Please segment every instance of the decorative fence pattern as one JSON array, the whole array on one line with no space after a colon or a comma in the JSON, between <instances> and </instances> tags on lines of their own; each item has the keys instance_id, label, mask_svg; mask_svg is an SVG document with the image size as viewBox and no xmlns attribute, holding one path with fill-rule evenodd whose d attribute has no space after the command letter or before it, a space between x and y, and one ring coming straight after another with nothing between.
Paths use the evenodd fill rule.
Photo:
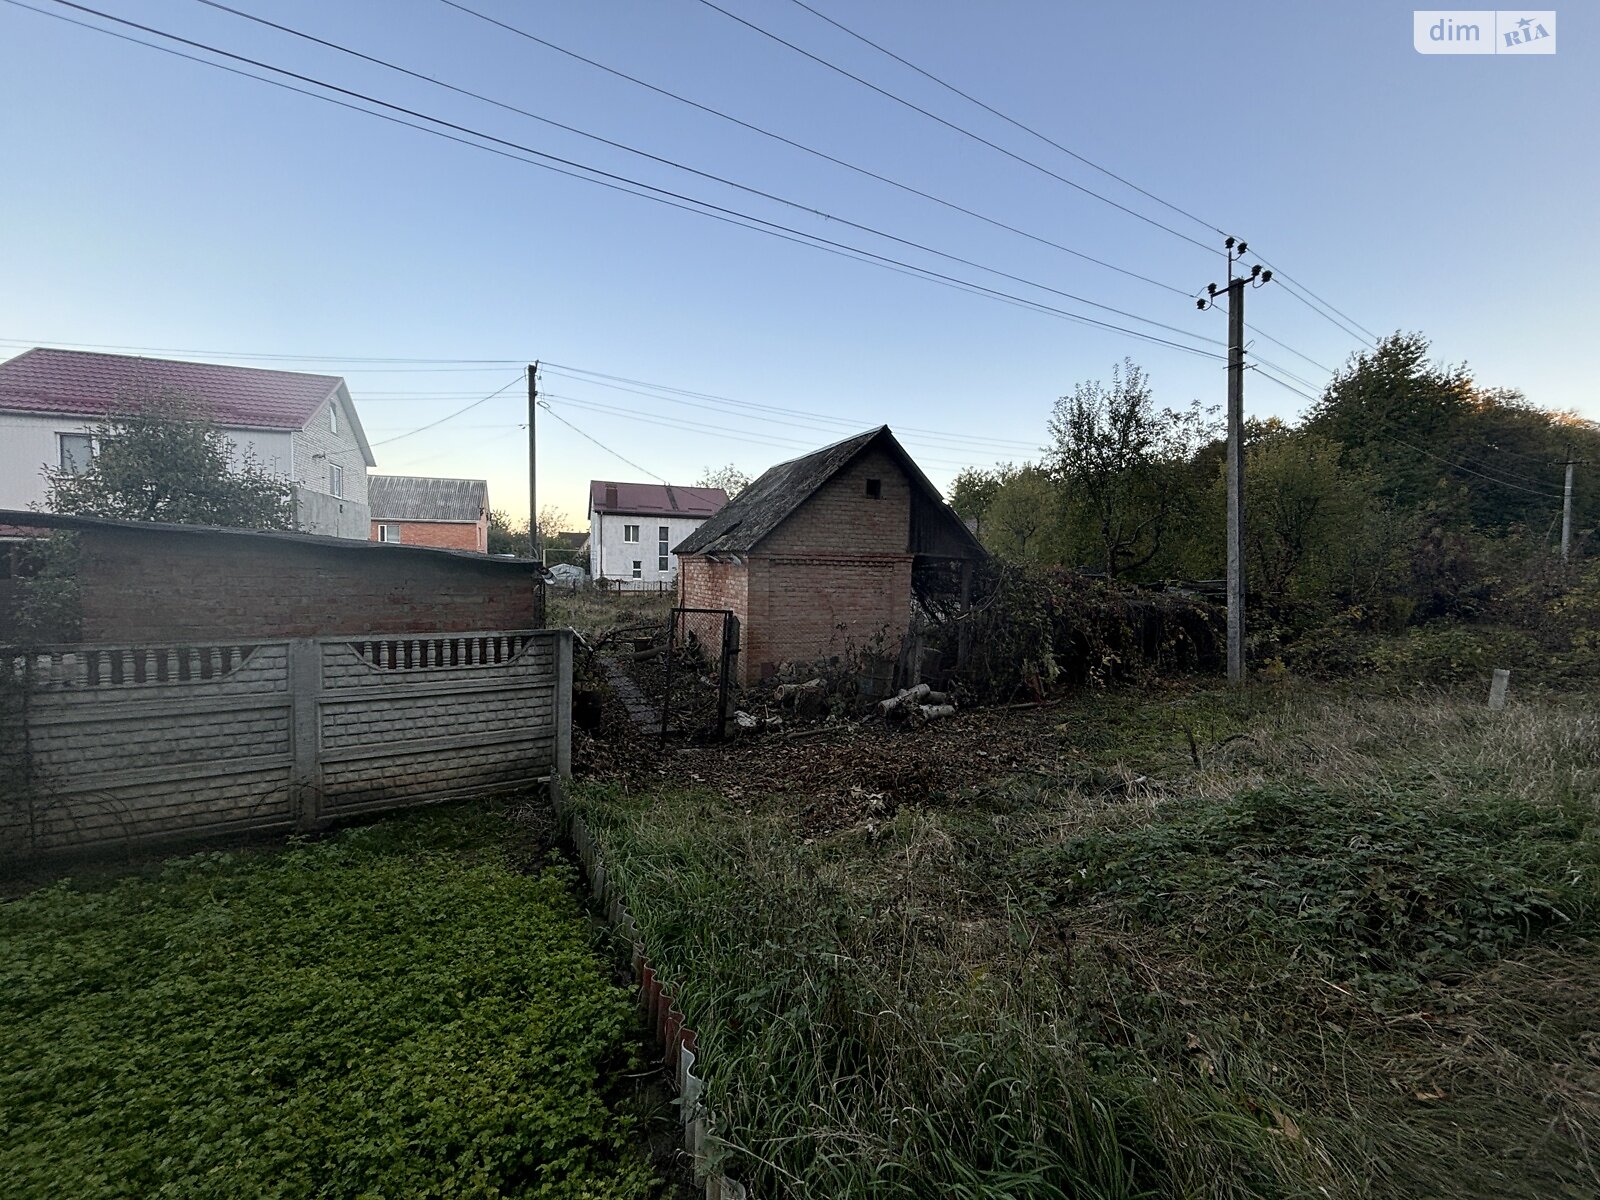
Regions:
<instances>
[{"instance_id":1,"label":"decorative fence pattern","mask_svg":"<svg viewBox=\"0 0 1600 1200\"><path fill-rule=\"evenodd\" d=\"M695 1182L704 1189L705 1200L750 1200L747 1187L711 1167L715 1122L703 1099L703 1073L695 1071L701 1052L696 1031L685 1025L685 1017L672 987L662 981L648 955L640 928L626 906L620 886L607 870L594 835L580 816L563 812L569 821L572 839L593 895L608 920L628 938L632 946L632 971L639 988L639 1000L651 1029L663 1047L666 1065L680 1098L679 1113L683 1128L683 1145L692 1162Z\"/></svg>"},{"instance_id":2,"label":"decorative fence pattern","mask_svg":"<svg viewBox=\"0 0 1600 1200\"><path fill-rule=\"evenodd\" d=\"M30 852L187 835L317 828L339 817L415 805L566 774L570 763L571 631L493 631L403 637L368 636L183 646L71 646L0 658L13 725L6 752L25 760L27 785L0 799L0 851Z\"/></svg>"}]
</instances>

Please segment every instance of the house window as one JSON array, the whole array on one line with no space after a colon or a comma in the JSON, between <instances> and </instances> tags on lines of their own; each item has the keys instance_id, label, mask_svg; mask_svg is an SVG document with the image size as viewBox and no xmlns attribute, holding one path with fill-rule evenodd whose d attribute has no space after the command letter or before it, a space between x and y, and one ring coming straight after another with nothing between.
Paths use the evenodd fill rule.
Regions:
<instances>
[{"instance_id":1,"label":"house window","mask_svg":"<svg viewBox=\"0 0 1600 1200\"><path fill-rule=\"evenodd\" d=\"M378 528L380 542L393 543L398 543L402 542L401 533L401 527L397 524L380 524Z\"/></svg>"},{"instance_id":2,"label":"house window","mask_svg":"<svg viewBox=\"0 0 1600 1200\"><path fill-rule=\"evenodd\" d=\"M637 579L642 578L642 560L632 560L631 577Z\"/></svg>"},{"instance_id":3,"label":"house window","mask_svg":"<svg viewBox=\"0 0 1600 1200\"><path fill-rule=\"evenodd\" d=\"M86 471L94 454L92 435L63 433L58 435L59 441L59 460L61 470L72 475L79 475Z\"/></svg>"},{"instance_id":4,"label":"house window","mask_svg":"<svg viewBox=\"0 0 1600 1200\"><path fill-rule=\"evenodd\" d=\"M640 539L640 526L636 524L624 524L624 543L638 543Z\"/></svg>"},{"instance_id":5,"label":"house window","mask_svg":"<svg viewBox=\"0 0 1600 1200\"><path fill-rule=\"evenodd\" d=\"M335 464L329 464L329 475L330 491L333 496L343 498L343 480L344 474L342 466Z\"/></svg>"},{"instance_id":6,"label":"house window","mask_svg":"<svg viewBox=\"0 0 1600 1200\"><path fill-rule=\"evenodd\" d=\"M658 572L666 572L670 570L670 530L668 526L659 526L658 531Z\"/></svg>"},{"instance_id":7,"label":"house window","mask_svg":"<svg viewBox=\"0 0 1600 1200\"><path fill-rule=\"evenodd\" d=\"M329 425L330 432L337 434L339 431L337 404L330 403L328 411Z\"/></svg>"},{"instance_id":8,"label":"house window","mask_svg":"<svg viewBox=\"0 0 1600 1200\"><path fill-rule=\"evenodd\" d=\"M876 499L881 497L881 479L870 478L865 481L865 493L867 497Z\"/></svg>"}]
</instances>

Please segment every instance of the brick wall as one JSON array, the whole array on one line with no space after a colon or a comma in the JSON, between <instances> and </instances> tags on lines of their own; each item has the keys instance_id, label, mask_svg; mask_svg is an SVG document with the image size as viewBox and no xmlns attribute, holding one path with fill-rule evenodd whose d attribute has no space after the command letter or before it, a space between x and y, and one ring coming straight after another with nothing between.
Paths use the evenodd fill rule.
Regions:
<instances>
[{"instance_id":1,"label":"brick wall","mask_svg":"<svg viewBox=\"0 0 1600 1200\"><path fill-rule=\"evenodd\" d=\"M319 636L338 633L409 632L538 627L543 621L542 585L528 564L329 539L263 537L224 532L146 530L118 527L79 529L82 640L94 642L149 642Z\"/></svg>"},{"instance_id":2,"label":"brick wall","mask_svg":"<svg viewBox=\"0 0 1600 1200\"><path fill-rule=\"evenodd\" d=\"M399 544L480 552L487 552L488 523L486 518L476 523L376 520L371 521L370 541L379 541L379 525L398 526L400 531Z\"/></svg>"},{"instance_id":3,"label":"brick wall","mask_svg":"<svg viewBox=\"0 0 1600 1200\"><path fill-rule=\"evenodd\" d=\"M413 805L566 774L570 760L571 631L478 632L377 641L333 639L131 647L79 645L31 657L27 717L33 765L40 784L35 795L0 803L0 855L174 837L321 826L342 816ZM0 670L22 671L22 660L0 661Z\"/></svg>"},{"instance_id":4,"label":"brick wall","mask_svg":"<svg viewBox=\"0 0 1600 1200\"><path fill-rule=\"evenodd\" d=\"M700 556L684 560L680 582L681 605L732 609L742 620L742 642L739 666L741 683L752 684L786 661L807 662L870 648L896 657L910 623L912 556L909 552L911 487L899 465L886 454L874 451L832 478L754 549L744 565L710 563ZM877 480L877 497L867 494L868 480Z\"/></svg>"}]
</instances>

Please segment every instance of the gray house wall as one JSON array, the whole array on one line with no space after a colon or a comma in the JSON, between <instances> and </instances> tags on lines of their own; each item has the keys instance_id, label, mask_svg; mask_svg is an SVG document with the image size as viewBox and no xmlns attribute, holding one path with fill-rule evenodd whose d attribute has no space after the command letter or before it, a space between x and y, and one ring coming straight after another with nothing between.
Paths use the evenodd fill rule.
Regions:
<instances>
[{"instance_id":1,"label":"gray house wall","mask_svg":"<svg viewBox=\"0 0 1600 1200\"><path fill-rule=\"evenodd\" d=\"M364 540L369 539L371 516L366 459L354 434L350 403L342 388L292 435L293 482L296 488L299 527L307 532ZM333 464L343 468L343 496L332 495L330 468ZM329 429L329 408L338 407L338 432Z\"/></svg>"}]
</instances>

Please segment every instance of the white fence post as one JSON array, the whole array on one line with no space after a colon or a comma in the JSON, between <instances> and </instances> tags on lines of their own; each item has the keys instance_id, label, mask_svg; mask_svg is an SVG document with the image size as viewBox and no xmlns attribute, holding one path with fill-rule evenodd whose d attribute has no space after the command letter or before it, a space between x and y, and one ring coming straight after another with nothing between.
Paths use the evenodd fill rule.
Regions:
<instances>
[{"instance_id":1,"label":"white fence post","mask_svg":"<svg viewBox=\"0 0 1600 1200\"><path fill-rule=\"evenodd\" d=\"M1510 673L1509 669L1494 669L1488 705L1491 710L1499 711L1504 709L1507 695Z\"/></svg>"}]
</instances>

